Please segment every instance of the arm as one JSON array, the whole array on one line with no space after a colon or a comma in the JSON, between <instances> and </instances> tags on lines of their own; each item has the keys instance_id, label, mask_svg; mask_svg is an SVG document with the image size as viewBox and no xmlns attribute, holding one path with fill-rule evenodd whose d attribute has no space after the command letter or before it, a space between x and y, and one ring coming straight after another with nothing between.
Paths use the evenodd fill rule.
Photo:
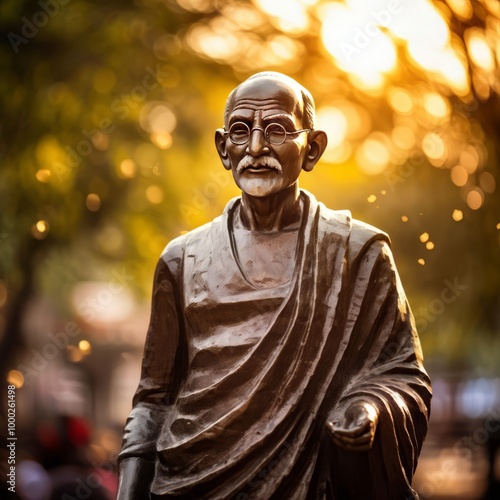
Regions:
<instances>
[{"instance_id":1,"label":"arm","mask_svg":"<svg viewBox=\"0 0 500 500\"><path fill-rule=\"evenodd\" d=\"M352 492L352 498L402 498L411 492L411 481L427 429L431 394L429 379L424 369L420 345L413 318L394 264L391 251L386 241L371 241L359 253L351 269L353 276L349 296L346 326L349 330L349 340L344 357L348 361L345 389L325 426L332 439L341 470L357 469L357 475L347 474L342 475L346 491Z\"/></svg>"},{"instance_id":2,"label":"arm","mask_svg":"<svg viewBox=\"0 0 500 500\"><path fill-rule=\"evenodd\" d=\"M121 451L118 459L120 475L118 500L146 499L153 479L157 438L170 404L175 400L183 372L184 352L182 339L181 300L175 278L181 263L181 256L176 250L177 246L170 244L157 265L154 278L151 317L144 350L140 383L133 399L133 409L126 423Z\"/></svg>"}]
</instances>

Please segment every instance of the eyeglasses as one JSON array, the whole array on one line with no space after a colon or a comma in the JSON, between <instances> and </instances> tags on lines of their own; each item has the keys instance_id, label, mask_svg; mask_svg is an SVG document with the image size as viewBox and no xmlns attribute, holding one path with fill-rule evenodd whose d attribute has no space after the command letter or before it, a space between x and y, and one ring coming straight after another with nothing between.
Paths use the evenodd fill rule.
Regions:
<instances>
[{"instance_id":1,"label":"eyeglasses","mask_svg":"<svg viewBox=\"0 0 500 500\"><path fill-rule=\"evenodd\" d=\"M230 127L229 131L225 131L225 134L228 134L231 141L236 145L241 145L245 144L250 140L251 134L254 130L263 130L266 141L274 145L280 145L284 143L289 135L293 136L300 133L310 131L313 129L302 129L289 132L286 130L284 126L278 123L270 123L264 128L259 126L255 126L251 129L245 122L235 122Z\"/></svg>"}]
</instances>

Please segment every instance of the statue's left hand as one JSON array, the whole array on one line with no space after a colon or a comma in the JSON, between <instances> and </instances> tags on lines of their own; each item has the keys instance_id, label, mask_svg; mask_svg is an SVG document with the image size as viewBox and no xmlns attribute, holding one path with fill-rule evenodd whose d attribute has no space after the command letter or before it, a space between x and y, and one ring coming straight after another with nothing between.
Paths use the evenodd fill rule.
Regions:
<instances>
[{"instance_id":1,"label":"statue's left hand","mask_svg":"<svg viewBox=\"0 0 500 500\"><path fill-rule=\"evenodd\" d=\"M378 421L378 410L373 404L361 401L357 401L347 408L343 417L338 421L327 421L326 426L335 444L343 449L351 451L367 451L372 447Z\"/></svg>"}]
</instances>

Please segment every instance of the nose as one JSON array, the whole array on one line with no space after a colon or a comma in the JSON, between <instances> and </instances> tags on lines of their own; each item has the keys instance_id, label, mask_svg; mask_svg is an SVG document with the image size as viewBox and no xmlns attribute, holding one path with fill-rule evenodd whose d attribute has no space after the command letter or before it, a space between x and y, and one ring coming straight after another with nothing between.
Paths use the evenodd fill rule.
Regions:
<instances>
[{"instance_id":1,"label":"nose","mask_svg":"<svg viewBox=\"0 0 500 500\"><path fill-rule=\"evenodd\" d=\"M254 157L262 156L263 155L269 153L269 148L266 140L264 134L264 130L259 126L254 126L250 133L250 136L247 148L247 153Z\"/></svg>"}]
</instances>

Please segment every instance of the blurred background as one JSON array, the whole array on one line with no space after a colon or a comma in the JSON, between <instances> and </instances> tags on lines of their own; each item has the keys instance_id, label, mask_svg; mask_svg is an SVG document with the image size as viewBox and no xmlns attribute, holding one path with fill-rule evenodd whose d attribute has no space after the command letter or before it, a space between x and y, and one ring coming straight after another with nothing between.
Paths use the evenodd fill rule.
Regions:
<instances>
[{"instance_id":1,"label":"blurred background","mask_svg":"<svg viewBox=\"0 0 500 500\"><path fill-rule=\"evenodd\" d=\"M153 271L160 253L170 239L214 218L238 192L220 163L213 143L214 129L222 126L225 98L236 85L256 71L277 70L294 77L312 92L317 104L318 127L327 131L330 144L319 166L301 177L301 185L332 209L350 209L355 216L390 233L395 257L418 327L434 389L431 425L414 482L422 498L445 499L500 498L500 252L500 198L498 194L500 141L500 3L496 0L286 0L148 0L99 2L90 0L4 0L0 6L0 112L0 364L2 376L1 434L7 434L7 384L16 386L16 494L22 499L114 498L116 487L116 457L138 379L149 312ZM2 478L6 477L10 450L3 445L0 453Z\"/></svg>"}]
</instances>

